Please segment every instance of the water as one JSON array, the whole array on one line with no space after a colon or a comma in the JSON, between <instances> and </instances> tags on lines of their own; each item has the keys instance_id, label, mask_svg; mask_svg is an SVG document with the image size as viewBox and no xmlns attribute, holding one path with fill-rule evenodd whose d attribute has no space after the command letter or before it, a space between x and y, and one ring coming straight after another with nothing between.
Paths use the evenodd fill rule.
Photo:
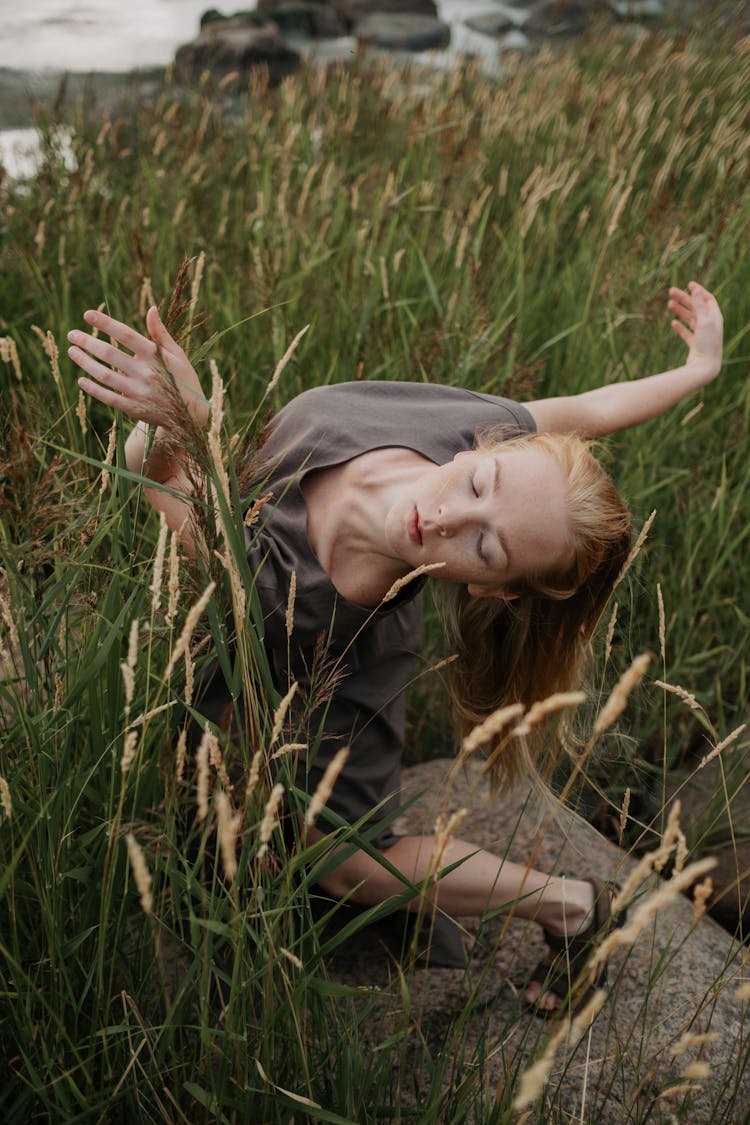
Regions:
<instances>
[{"instance_id":1,"label":"water","mask_svg":"<svg viewBox=\"0 0 750 1125\"><path fill-rule=\"evenodd\" d=\"M135 69L165 66L173 60L176 48L197 36L201 14L210 7L227 14L255 6L235 0L92 0L0 0L0 69L6 69L6 86L14 92L14 97L23 100L24 75L49 75L66 71L79 72L128 73ZM492 9L494 0L437 0L438 16L453 27L450 49L429 54L432 65L452 66L460 53L472 53L490 70L497 65L497 50L493 39L472 32L461 22L466 18ZM35 130L18 128L0 130L0 162L14 178L29 175L35 167Z\"/></svg>"}]
</instances>

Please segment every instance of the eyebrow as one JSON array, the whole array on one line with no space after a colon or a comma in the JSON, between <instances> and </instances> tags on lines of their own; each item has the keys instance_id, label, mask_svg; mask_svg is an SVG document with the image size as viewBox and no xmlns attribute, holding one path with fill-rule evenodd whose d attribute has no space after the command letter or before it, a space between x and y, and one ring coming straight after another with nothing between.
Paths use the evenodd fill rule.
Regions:
<instances>
[{"instance_id":1,"label":"eyebrow","mask_svg":"<svg viewBox=\"0 0 750 1125\"><path fill-rule=\"evenodd\" d=\"M496 454L494 458L494 470L492 486L493 493L497 492L499 488L501 475L500 470L499 456ZM497 536L506 557L507 564L511 565L511 556L507 540L504 534L500 529L496 529Z\"/></svg>"}]
</instances>

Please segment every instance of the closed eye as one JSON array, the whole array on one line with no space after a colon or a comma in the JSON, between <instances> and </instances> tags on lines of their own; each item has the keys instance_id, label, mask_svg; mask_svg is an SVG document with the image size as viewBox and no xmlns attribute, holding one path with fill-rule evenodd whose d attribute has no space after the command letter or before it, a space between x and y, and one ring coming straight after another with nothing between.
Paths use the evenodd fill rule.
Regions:
<instances>
[{"instance_id":1,"label":"closed eye","mask_svg":"<svg viewBox=\"0 0 750 1125\"><path fill-rule=\"evenodd\" d=\"M483 545L484 533L480 532L477 542L477 552L478 556L482 562L486 563L486 559L483 553Z\"/></svg>"},{"instance_id":2,"label":"closed eye","mask_svg":"<svg viewBox=\"0 0 750 1125\"><path fill-rule=\"evenodd\" d=\"M479 497L479 493L475 482L475 478L473 476L471 479L471 485L474 496L477 498Z\"/></svg>"}]
</instances>

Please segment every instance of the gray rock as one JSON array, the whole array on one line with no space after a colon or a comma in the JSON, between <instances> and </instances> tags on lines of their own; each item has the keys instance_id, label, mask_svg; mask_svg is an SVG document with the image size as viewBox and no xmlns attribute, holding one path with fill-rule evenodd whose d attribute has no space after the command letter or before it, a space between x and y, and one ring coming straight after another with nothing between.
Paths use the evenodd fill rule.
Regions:
<instances>
[{"instance_id":1,"label":"gray rock","mask_svg":"<svg viewBox=\"0 0 750 1125\"><path fill-rule=\"evenodd\" d=\"M376 12L358 21L354 26L353 34L365 45L399 51L419 51L444 48L450 43L450 26L433 17L416 14L392 14Z\"/></svg>"},{"instance_id":2,"label":"gray rock","mask_svg":"<svg viewBox=\"0 0 750 1125\"><path fill-rule=\"evenodd\" d=\"M518 51L525 52L533 49L534 45L528 37L519 29L514 29L507 32L499 38L498 46L501 51Z\"/></svg>"},{"instance_id":3,"label":"gray rock","mask_svg":"<svg viewBox=\"0 0 750 1125\"><path fill-rule=\"evenodd\" d=\"M658 19L666 16L666 9L662 0L609 0L609 6L620 19L640 20L645 19Z\"/></svg>"},{"instance_id":4,"label":"gray rock","mask_svg":"<svg viewBox=\"0 0 750 1125\"><path fill-rule=\"evenodd\" d=\"M608 10L604 0L541 0L530 11L524 26L524 30L546 35L573 34L583 32L592 17Z\"/></svg>"},{"instance_id":5,"label":"gray rock","mask_svg":"<svg viewBox=\"0 0 750 1125\"><path fill-rule=\"evenodd\" d=\"M257 26L238 17L217 22L210 22L203 25L196 40L177 49L175 60L175 72L179 81L196 81L205 70L210 70L216 79L236 71L241 76L246 76L253 68L266 67L271 84L277 83L300 67L300 56L288 47L275 24L270 22Z\"/></svg>"},{"instance_id":6,"label":"gray rock","mask_svg":"<svg viewBox=\"0 0 750 1125\"><path fill-rule=\"evenodd\" d=\"M346 23L332 7L326 4L307 2L300 0L258 0L257 11L271 17L285 35L303 35L313 38L337 38L345 35L347 28Z\"/></svg>"},{"instance_id":7,"label":"gray rock","mask_svg":"<svg viewBox=\"0 0 750 1125\"><path fill-rule=\"evenodd\" d=\"M528 12L521 9L512 9L502 5L496 10L490 11L468 18L463 21L466 26L472 30L486 35L497 36L522 25L528 17Z\"/></svg>"},{"instance_id":8,"label":"gray rock","mask_svg":"<svg viewBox=\"0 0 750 1125\"><path fill-rule=\"evenodd\" d=\"M376 13L413 14L420 14L436 18L438 14L436 3L432 0L327 0L328 5L351 26L368 15Z\"/></svg>"},{"instance_id":9,"label":"gray rock","mask_svg":"<svg viewBox=\"0 0 750 1125\"><path fill-rule=\"evenodd\" d=\"M731 933L741 933L746 939L750 931L750 778L745 757L740 753L733 757L730 750L726 763L721 764L716 758L697 771L675 771L669 775L668 804L677 796L681 804L681 823L695 855L711 854L718 863L712 874L714 893L709 904L709 913Z\"/></svg>"},{"instance_id":10,"label":"gray rock","mask_svg":"<svg viewBox=\"0 0 750 1125\"><path fill-rule=\"evenodd\" d=\"M748 1007L734 998L737 986L749 973L747 952L710 918L694 920L691 902L679 895L663 905L644 928L633 947L610 958L610 996L581 1043L562 1046L546 1090L548 1101L534 1120L573 1120L601 1125L621 1125L624 1121L740 1123L750 1099L750 1075L746 1064ZM466 1021L461 1033L466 1047L465 1066L472 1067L471 1048L483 1052L475 1077L495 1091L542 1051L548 1029L520 1006L519 996L544 948L540 931L533 923L501 917L483 925L464 920L476 938L468 970L417 969L408 976L411 1020L419 1020L418 1032L435 1052L444 1049L445 1037L457 1016ZM636 864L576 815L559 809L550 821L549 810L516 794L500 799L492 798L476 767L465 772L444 792L450 761L429 762L404 771L405 795L422 794L399 821L399 831L431 832L437 811L471 810L457 834L499 854L546 870L624 880ZM375 1021L372 1034L385 1034L396 1025L402 1006L401 984L386 957L378 961L369 953L331 970L340 980L382 988L380 1014ZM709 1065L707 1077L687 1082L690 1091L665 1098L664 1089L679 1082L682 1068L699 1057ZM674 1049L684 1035L706 1032L715 1037L702 1046L676 1055ZM661 885L656 876L649 876L643 890ZM464 1013L471 996L471 1015Z\"/></svg>"}]
</instances>

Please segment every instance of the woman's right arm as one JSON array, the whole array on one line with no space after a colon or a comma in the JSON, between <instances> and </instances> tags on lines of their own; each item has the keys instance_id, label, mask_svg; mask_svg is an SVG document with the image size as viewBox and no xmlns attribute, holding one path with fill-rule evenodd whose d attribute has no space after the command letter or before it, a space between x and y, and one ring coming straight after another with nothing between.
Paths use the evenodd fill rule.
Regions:
<instances>
[{"instance_id":1,"label":"woman's right arm","mask_svg":"<svg viewBox=\"0 0 750 1125\"><path fill-rule=\"evenodd\" d=\"M584 438L600 437L657 417L714 379L722 368L723 320L717 301L711 293L695 282L690 282L687 291L676 288L670 289L669 309L675 316L671 326L688 347L688 355L684 364L676 368L638 379L609 384L581 394L551 398L524 404L535 419L538 432L575 433Z\"/></svg>"},{"instance_id":2,"label":"woman's right arm","mask_svg":"<svg viewBox=\"0 0 750 1125\"><path fill-rule=\"evenodd\" d=\"M85 373L78 381L83 391L112 409L119 409L138 423L127 438L125 449L128 469L142 474L154 483L170 489L143 487L147 497L157 511L164 512L170 530L181 531L185 548L194 554L195 544L191 520L193 487L178 451L172 447L166 452L160 438L169 432L169 401L165 392L161 363L167 367L194 421L202 427L208 423L209 407L196 373L184 352L165 328L156 308L148 310L146 323L150 339L99 311L88 310L84 315L85 323L104 333L128 351L79 330L69 332L69 356ZM148 447L149 427L155 427L153 442Z\"/></svg>"}]
</instances>

